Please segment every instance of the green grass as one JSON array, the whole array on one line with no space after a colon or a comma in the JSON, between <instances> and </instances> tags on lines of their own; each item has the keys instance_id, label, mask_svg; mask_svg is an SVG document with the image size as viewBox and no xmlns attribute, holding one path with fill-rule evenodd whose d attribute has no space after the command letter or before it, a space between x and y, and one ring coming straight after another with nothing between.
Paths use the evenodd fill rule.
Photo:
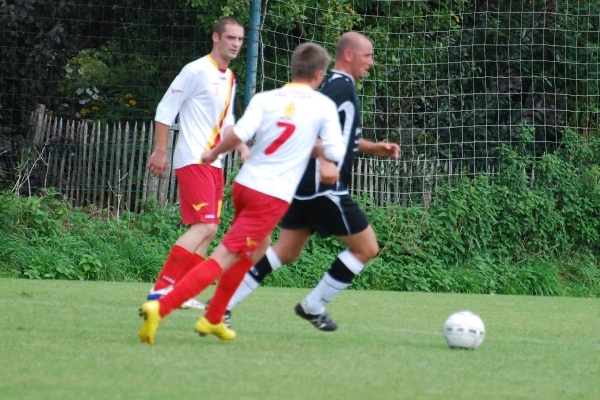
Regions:
<instances>
[{"instance_id":1,"label":"green grass","mask_svg":"<svg viewBox=\"0 0 600 400\"><path fill-rule=\"evenodd\" d=\"M239 335L233 342L222 343L214 337L201 338L192 332L199 311L178 310L163 321L153 346L140 344L136 334L141 324L137 311L148 289L148 284L0 279L0 399L374 399L600 399L600 300L576 298L414 293L361 291L345 291L330 306L330 312L340 327L335 333L320 332L293 314L293 307L309 290L260 288L233 312L233 325ZM480 314L486 325L486 337L481 347L475 351L449 350L441 333L444 320L451 312L468 308ZM206 301L213 287L198 298Z\"/></svg>"}]
</instances>

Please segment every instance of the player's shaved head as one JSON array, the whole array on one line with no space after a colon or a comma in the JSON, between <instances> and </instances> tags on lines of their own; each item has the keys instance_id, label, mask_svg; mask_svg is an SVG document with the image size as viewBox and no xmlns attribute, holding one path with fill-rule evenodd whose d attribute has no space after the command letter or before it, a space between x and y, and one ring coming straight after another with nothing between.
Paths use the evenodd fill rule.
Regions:
<instances>
[{"instance_id":1,"label":"player's shaved head","mask_svg":"<svg viewBox=\"0 0 600 400\"><path fill-rule=\"evenodd\" d=\"M366 42L370 43L370 39L364 35L358 32L350 31L343 34L339 39L336 45L335 54L336 60L342 57L342 56L347 49L354 51L358 47L362 45Z\"/></svg>"},{"instance_id":2,"label":"player's shaved head","mask_svg":"<svg viewBox=\"0 0 600 400\"><path fill-rule=\"evenodd\" d=\"M343 34L339 39L336 45L336 55L334 69L348 74L356 80L364 79L368 71L374 64L374 52L373 45L370 39L361 33L354 31L350 31Z\"/></svg>"}]
</instances>

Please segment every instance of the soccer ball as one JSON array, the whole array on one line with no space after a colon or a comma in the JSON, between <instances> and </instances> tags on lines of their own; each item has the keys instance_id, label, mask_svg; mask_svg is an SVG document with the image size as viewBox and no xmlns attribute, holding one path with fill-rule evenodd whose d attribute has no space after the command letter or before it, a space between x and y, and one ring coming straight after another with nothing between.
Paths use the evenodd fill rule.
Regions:
<instances>
[{"instance_id":1,"label":"soccer ball","mask_svg":"<svg viewBox=\"0 0 600 400\"><path fill-rule=\"evenodd\" d=\"M444 325L444 336L448 345L451 348L474 349L480 346L483 341L485 333L484 323L478 315L470 311L459 311L449 316Z\"/></svg>"}]
</instances>

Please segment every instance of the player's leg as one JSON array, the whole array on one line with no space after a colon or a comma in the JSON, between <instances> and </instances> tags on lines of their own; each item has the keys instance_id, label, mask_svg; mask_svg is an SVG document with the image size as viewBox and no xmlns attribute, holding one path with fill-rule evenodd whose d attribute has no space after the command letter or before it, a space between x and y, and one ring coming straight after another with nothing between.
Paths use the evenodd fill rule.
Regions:
<instances>
[{"instance_id":1,"label":"player's leg","mask_svg":"<svg viewBox=\"0 0 600 400\"><path fill-rule=\"evenodd\" d=\"M197 165L191 165L175 170L179 184L180 206L182 217L182 222L190 227L176 242L171 250L155 284L150 291L148 298L150 300L159 298L170 290L173 284L194 267L203 261L205 254L217 231L223 196L223 177L222 170L211 166ZM193 298L183 303L182 308L205 309L203 304Z\"/></svg>"},{"instance_id":2,"label":"player's leg","mask_svg":"<svg viewBox=\"0 0 600 400\"><path fill-rule=\"evenodd\" d=\"M318 329L329 331L337 330L337 326L326 313L326 305L330 302L343 290L351 285L353 279L364 267L365 263L376 255L378 251L378 245L375 234L362 211L349 195L342 196L328 198L329 202L323 199L322 208L329 208L331 226L327 227L328 231L336 235L348 248L338 255L314 290L300 303L295 308L296 313L302 317L311 321Z\"/></svg>"},{"instance_id":3,"label":"player's leg","mask_svg":"<svg viewBox=\"0 0 600 400\"><path fill-rule=\"evenodd\" d=\"M268 248L262 258L256 262L244 276L242 281L235 292L227 306L227 311L230 318L230 311L254 291L270 273L278 269L282 266L298 259L311 234L310 228L294 229L289 229L281 228L278 240L275 245Z\"/></svg>"},{"instance_id":4,"label":"player's leg","mask_svg":"<svg viewBox=\"0 0 600 400\"><path fill-rule=\"evenodd\" d=\"M220 277L213 296L209 302L205 316L213 325L223 321L228 328L231 328L230 319L230 312L226 312L226 308L231 299L233 294L244 278L249 269L259 258L263 256L270 243L270 236L264 238L257 248L250 257L243 258L236 263Z\"/></svg>"},{"instance_id":5,"label":"player's leg","mask_svg":"<svg viewBox=\"0 0 600 400\"><path fill-rule=\"evenodd\" d=\"M223 274L213 298L205 315L201 318L196 327L196 331L201 334L214 333L223 339L218 333L212 332L207 326L219 326L219 331L224 332L231 331L235 337L235 332L223 327L223 315L225 308L233 293L252 264L252 254L257 253L254 260L263 253L270 242L270 236L273 229L290 206L287 202L248 188L234 182L232 195L236 212L230 230L225 234L218 250L223 246L232 254L241 255L237 260L231 260L228 253L214 251L209 260L214 260L222 266ZM234 272L229 272L230 267L235 268Z\"/></svg>"},{"instance_id":6,"label":"player's leg","mask_svg":"<svg viewBox=\"0 0 600 400\"><path fill-rule=\"evenodd\" d=\"M237 289L228 305L224 317L229 321L231 317L231 310L257 288L267 275L288 263L298 259L302 251L312 232L309 219L307 218L306 209L312 209L307 201L294 199L280 222L281 229L277 243L273 246L267 249L264 256L253 265L249 272L245 275L242 282Z\"/></svg>"},{"instance_id":7,"label":"player's leg","mask_svg":"<svg viewBox=\"0 0 600 400\"><path fill-rule=\"evenodd\" d=\"M153 300L158 298L167 293L175 282L186 274L189 270L203 261L208 245L215 236L217 229L217 224L212 224L198 223L192 225L176 242L171 249L155 283L149 293L148 300Z\"/></svg>"},{"instance_id":8,"label":"player's leg","mask_svg":"<svg viewBox=\"0 0 600 400\"><path fill-rule=\"evenodd\" d=\"M349 248L341 252L330 266L322 279L312 292L306 298L307 311L313 314L318 314L325 311L326 304L332 301L341 291L350 286L355 276L359 274L364 267L365 263L376 255L378 250L378 246L372 226L369 226L363 231L354 235L338 237Z\"/></svg>"},{"instance_id":9,"label":"player's leg","mask_svg":"<svg viewBox=\"0 0 600 400\"><path fill-rule=\"evenodd\" d=\"M157 300L149 301L143 304L140 310L140 314L144 320L143 324L138 334L142 342L146 343L153 344L155 335L161 320L187 300L194 297L215 281L218 276L222 273L222 266L214 258L209 258L194 268L174 285L172 290ZM219 245L213 254L222 254L220 258L221 262L226 263L227 250L223 245ZM234 263L237 259L237 254L231 254L228 262ZM225 340L235 337L235 333L232 337L221 338Z\"/></svg>"}]
</instances>

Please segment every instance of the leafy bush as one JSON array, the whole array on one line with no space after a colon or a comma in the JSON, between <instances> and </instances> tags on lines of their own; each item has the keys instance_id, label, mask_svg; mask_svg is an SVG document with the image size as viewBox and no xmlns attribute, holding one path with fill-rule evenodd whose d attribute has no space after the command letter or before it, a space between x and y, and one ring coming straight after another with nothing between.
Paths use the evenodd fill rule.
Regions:
<instances>
[{"instance_id":1,"label":"leafy bush","mask_svg":"<svg viewBox=\"0 0 600 400\"><path fill-rule=\"evenodd\" d=\"M414 206L406 208L391 204L386 208L375 207L366 196L357 199L374 227L381 251L355 279L350 288L360 290L381 290L545 295L600 296L600 151L600 134L583 139L577 133L566 131L563 148L538 160L526 149L533 136L524 134L518 147L502 147L502 169L498 175L481 175L471 179L465 178L437 188L429 210ZM50 191L36 197L20 198L9 192L0 193L0 274L35 279L73 279L153 281L171 246L184 231L176 206L159 207L153 197L145 203L140 214L125 213L118 219L107 219L105 215L72 208L58 193ZM267 277L264 285L311 288L318 282L336 256L346 247L335 238L321 239L315 234L308 242L299 260ZM225 207L223 214L223 222L211 249L218 243L233 217L233 207ZM271 240L275 242L279 233L276 229ZM226 187L226 198L230 198L230 186Z\"/></svg>"},{"instance_id":2,"label":"leafy bush","mask_svg":"<svg viewBox=\"0 0 600 400\"><path fill-rule=\"evenodd\" d=\"M600 193L598 169L600 165L600 134L584 140L574 132L566 131L563 149L537 160L526 149L532 138L531 128L524 127L521 142L516 148L502 147L502 170L497 176L481 175L438 187L431 207L427 211L416 206L405 208L392 204L386 209L374 207L366 198L358 199L378 235L381 251L356 278L352 285L353 289L447 291L471 293L600 296ZM300 259L290 268L277 271L265 280L266 285L311 287L315 285L341 248L334 238L325 241L313 236Z\"/></svg>"},{"instance_id":3,"label":"leafy bush","mask_svg":"<svg viewBox=\"0 0 600 400\"><path fill-rule=\"evenodd\" d=\"M82 119L98 120L104 123L109 123L132 119L149 121L154 117L155 109L163 94L158 92L155 87L144 85L133 85L130 71L137 71L136 78L139 82L153 82L157 80L157 67L151 59L137 54L121 54L117 42L108 42L99 49L86 49L70 59L65 67L64 79L59 86L59 93L64 97L64 103L55 111L72 119Z\"/></svg>"}]
</instances>

